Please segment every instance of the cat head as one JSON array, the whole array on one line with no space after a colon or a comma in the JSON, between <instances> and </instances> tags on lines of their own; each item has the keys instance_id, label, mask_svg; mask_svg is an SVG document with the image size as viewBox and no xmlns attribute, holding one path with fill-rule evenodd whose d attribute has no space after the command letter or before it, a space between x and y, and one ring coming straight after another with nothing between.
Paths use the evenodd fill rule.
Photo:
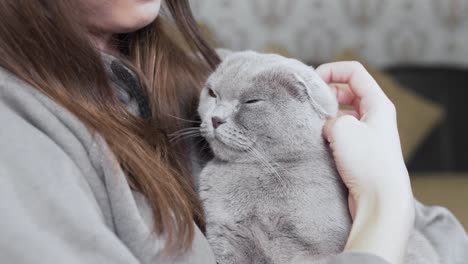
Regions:
<instances>
[{"instance_id":1,"label":"cat head","mask_svg":"<svg viewBox=\"0 0 468 264\"><path fill-rule=\"evenodd\" d=\"M327 118L336 114L338 107L336 97L332 91L315 72L312 68L296 60L287 58L272 54L261 54L250 51L233 53L227 56L214 72L209 77L201 93L198 111L202 121L201 128L201 134L207 139L215 156L221 160L232 161L236 160L247 161L252 158L252 154L259 151L266 159L282 159L298 155L311 148L316 144L323 144L321 133L324 122Z\"/></svg>"}]
</instances>

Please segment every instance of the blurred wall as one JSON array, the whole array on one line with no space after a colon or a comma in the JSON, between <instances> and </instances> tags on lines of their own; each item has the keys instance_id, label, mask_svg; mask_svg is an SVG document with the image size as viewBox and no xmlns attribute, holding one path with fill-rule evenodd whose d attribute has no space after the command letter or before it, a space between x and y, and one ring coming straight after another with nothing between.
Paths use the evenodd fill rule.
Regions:
<instances>
[{"instance_id":1,"label":"blurred wall","mask_svg":"<svg viewBox=\"0 0 468 264\"><path fill-rule=\"evenodd\" d=\"M421 64L452 64L468 66L468 0L191 0L192 7L198 20L209 28L223 46L236 50L251 49L262 50L274 48L283 50L293 56L308 62L323 62L333 60L336 54L345 49L351 49L373 64L379 66L389 66L402 63Z\"/></svg>"}]
</instances>

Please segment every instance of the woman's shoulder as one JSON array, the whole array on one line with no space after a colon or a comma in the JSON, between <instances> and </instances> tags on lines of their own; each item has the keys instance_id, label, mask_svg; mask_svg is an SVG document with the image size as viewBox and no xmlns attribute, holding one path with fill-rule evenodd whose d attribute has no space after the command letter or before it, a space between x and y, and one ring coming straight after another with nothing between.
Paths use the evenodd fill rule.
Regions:
<instances>
[{"instance_id":1,"label":"woman's shoulder","mask_svg":"<svg viewBox=\"0 0 468 264\"><path fill-rule=\"evenodd\" d=\"M62 132L68 131L82 138L88 137L90 140L90 134L84 125L77 117L43 93L39 90L33 87L28 83L20 79L15 75L0 67L0 110L0 122L3 122L4 128L13 127L21 120L29 124L34 128L49 136L54 136L56 130ZM29 129L23 132L30 132Z\"/></svg>"},{"instance_id":2,"label":"woman's shoulder","mask_svg":"<svg viewBox=\"0 0 468 264\"><path fill-rule=\"evenodd\" d=\"M17 94L26 95L23 93L27 92L26 93L31 95L35 94L34 89L31 85L17 77L17 76L6 69L0 66L0 93L2 96L0 99L4 100L6 95L10 95Z\"/></svg>"},{"instance_id":3,"label":"woman's shoulder","mask_svg":"<svg viewBox=\"0 0 468 264\"><path fill-rule=\"evenodd\" d=\"M37 89L6 70L0 67L0 156L9 155L8 159L19 164L23 164L40 169L49 170L44 165L50 166L53 162L69 163L81 170L91 166L96 167L90 157L97 144L95 138L81 121L70 112Z\"/></svg>"},{"instance_id":4,"label":"woman's shoulder","mask_svg":"<svg viewBox=\"0 0 468 264\"><path fill-rule=\"evenodd\" d=\"M41 108L55 108L56 110L51 112L59 111L60 106L57 104L43 93L25 81L17 77L16 75L1 67L0 68L0 103L2 107L7 107L11 109L16 109L21 108L26 110L32 107ZM28 102L33 104L30 106L27 104ZM24 112L28 113L29 111Z\"/></svg>"}]
</instances>

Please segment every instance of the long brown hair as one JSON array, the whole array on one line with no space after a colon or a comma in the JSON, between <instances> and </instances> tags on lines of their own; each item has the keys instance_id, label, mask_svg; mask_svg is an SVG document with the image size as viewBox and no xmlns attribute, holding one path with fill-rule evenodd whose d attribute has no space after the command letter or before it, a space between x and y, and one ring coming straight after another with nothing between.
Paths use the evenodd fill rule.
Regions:
<instances>
[{"instance_id":1,"label":"long brown hair","mask_svg":"<svg viewBox=\"0 0 468 264\"><path fill-rule=\"evenodd\" d=\"M114 95L108 81L99 51L92 45L82 23L79 19L79 5L76 0L0 0L0 66L6 69L44 93L74 114L94 133L98 133L105 139L126 173L132 187L141 192L146 198L153 211L155 232L168 238L166 246L167 252L178 253L190 248L194 233L193 220L203 227L203 210L192 185L185 143L171 144L166 135L190 125L179 120L192 119L200 88L206 76L219 62L218 56L201 36L193 17L187 0L166 0L165 5L175 25L165 24L160 16L151 24L136 32L115 37L122 59L137 72L149 98L152 117L147 119L132 115ZM179 32L185 41L185 45L178 45L171 36Z\"/></svg>"}]
</instances>

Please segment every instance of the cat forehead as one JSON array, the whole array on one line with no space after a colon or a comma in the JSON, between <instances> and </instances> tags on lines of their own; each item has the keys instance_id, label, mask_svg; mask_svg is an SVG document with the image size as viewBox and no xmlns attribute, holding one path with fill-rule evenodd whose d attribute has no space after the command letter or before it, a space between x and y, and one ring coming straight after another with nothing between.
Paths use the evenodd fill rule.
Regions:
<instances>
[{"instance_id":1,"label":"cat forehead","mask_svg":"<svg viewBox=\"0 0 468 264\"><path fill-rule=\"evenodd\" d=\"M250 51L240 52L234 53L226 57L224 61L220 65L218 69L220 73L224 73L234 71L242 71L242 69L249 70L245 72L254 74L259 71L266 69L275 65L286 65L291 59L286 58L275 54L263 54Z\"/></svg>"},{"instance_id":2,"label":"cat forehead","mask_svg":"<svg viewBox=\"0 0 468 264\"><path fill-rule=\"evenodd\" d=\"M240 52L230 55L222 62L214 73L210 77L207 82L208 86L220 92L234 92L237 94L251 88L255 87L255 84L265 84L265 82L278 80L285 76L302 72L304 65L298 61L272 54L261 54L249 51L247 52Z\"/></svg>"}]
</instances>

